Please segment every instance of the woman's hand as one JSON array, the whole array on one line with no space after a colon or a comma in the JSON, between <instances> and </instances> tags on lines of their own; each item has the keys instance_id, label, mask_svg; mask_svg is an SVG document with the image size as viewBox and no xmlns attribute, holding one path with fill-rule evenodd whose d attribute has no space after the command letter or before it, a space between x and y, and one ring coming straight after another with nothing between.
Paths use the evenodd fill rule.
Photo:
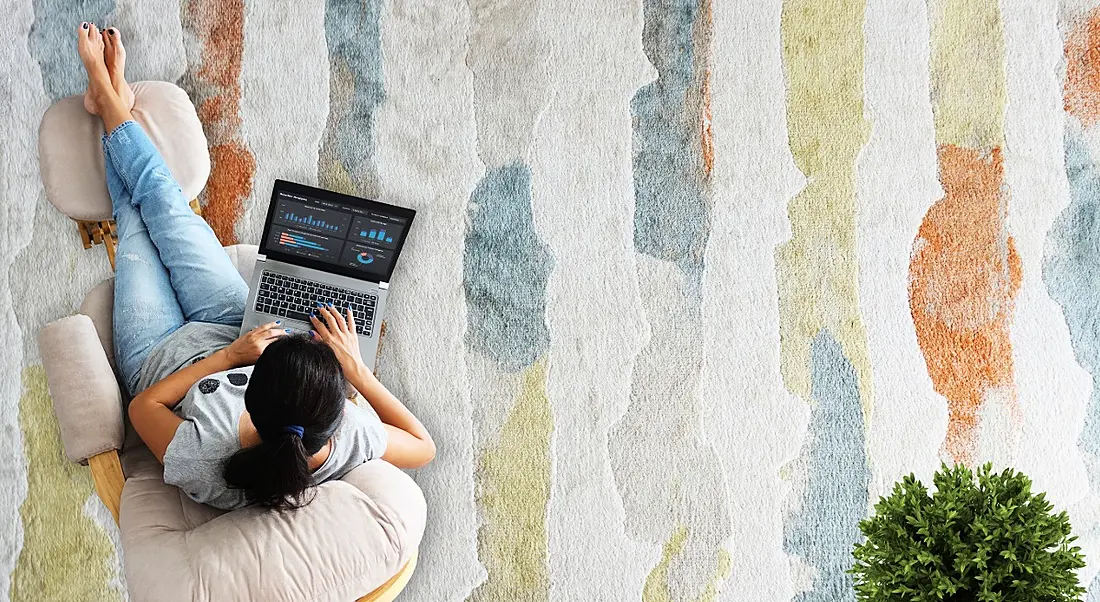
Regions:
<instances>
[{"instance_id":1,"label":"woman's hand","mask_svg":"<svg viewBox=\"0 0 1100 602\"><path fill-rule=\"evenodd\" d=\"M312 324L314 328L314 337L319 338L332 348L347 378L361 371L369 372L363 364L353 315L350 309L346 309L346 318L330 304L320 306L310 318Z\"/></svg>"},{"instance_id":2,"label":"woman's hand","mask_svg":"<svg viewBox=\"0 0 1100 602\"><path fill-rule=\"evenodd\" d=\"M279 326L282 321L276 321L261 325L243 334L225 349L227 357L232 365L236 367L254 364L267 346L279 337L286 335L289 331Z\"/></svg>"}]
</instances>

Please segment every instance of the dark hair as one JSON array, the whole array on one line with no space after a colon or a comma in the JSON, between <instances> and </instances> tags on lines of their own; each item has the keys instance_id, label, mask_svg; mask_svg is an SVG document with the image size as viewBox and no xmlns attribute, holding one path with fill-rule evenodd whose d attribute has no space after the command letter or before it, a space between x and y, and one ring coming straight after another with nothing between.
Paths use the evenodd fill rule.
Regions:
<instances>
[{"instance_id":1,"label":"dark hair","mask_svg":"<svg viewBox=\"0 0 1100 602\"><path fill-rule=\"evenodd\" d=\"M240 450L227 460L223 475L229 487L245 490L249 502L280 510L299 508L312 500L306 494L314 483L308 460L329 441L340 425L344 410L346 383L338 360L328 345L304 335L281 337L267 347L256 362L245 393L245 405L262 441L259 445ZM301 437L287 426L302 426Z\"/></svg>"}]
</instances>

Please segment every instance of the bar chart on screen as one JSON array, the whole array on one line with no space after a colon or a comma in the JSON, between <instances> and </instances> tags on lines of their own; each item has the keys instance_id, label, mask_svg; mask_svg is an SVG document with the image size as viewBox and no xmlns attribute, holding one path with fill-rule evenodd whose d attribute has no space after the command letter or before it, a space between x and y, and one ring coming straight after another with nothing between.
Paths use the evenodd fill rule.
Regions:
<instances>
[{"instance_id":1,"label":"bar chart on screen","mask_svg":"<svg viewBox=\"0 0 1100 602\"><path fill-rule=\"evenodd\" d=\"M279 244L285 246L296 248L303 248L324 252L327 248L319 244L310 241L299 235L283 231L279 237Z\"/></svg>"},{"instance_id":2,"label":"bar chart on screen","mask_svg":"<svg viewBox=\"0 0 1100 602\"><path fill-rule=\"evenodd\" d=\"M402 224L384 221L380 219L373 219L361 217L355 217L351 227L350 240L376 245L386 248L396 248L396 242L401 236Z\"/></svg>"},{"instance_id":3,"label":"bar chart on screen","mask_svg":"<svg viewBox=\"0 0 1100 602\"><path fill-rule=\"evenodd\" d=\"M303 216L296 216L292 211L283 218L288 221L311 225L322 229L331 230L335 230L339 227L335 224L330 224L322 219L314 219L313 215Z\"/></svg>"},{"instance_id":4,"label":"bar chart on screen","mask_svg":"<svg viewBox=\"0 0 1100 602\"><path fill-rule=\"evenodd\" d=\"M279 199L276 209L275 222L282 225L304 229L309 231L342 237L346 235L351 219L350 214L323 207L301 203L284 199Z\"/></svg>"},{"instance_id":5,"label":"bar chart on screen","mask_svg":"<svg viewBox=\"0 0 1100 602\"><path fill-rule=\"evenodd\" d=\"M282 252L301 257L307 257L331 261L336 259L339 255L340 249L343 245L343 241L295 229L291 229L279 227L274 227L270 236L269 245Z\"/></svg>"},{"instance_id":6,"label":"bar chart on screen","mask_svg":"<svg viewBox=\"0 0 1100 602\"><path fill-rule=\"evenodd\" d=\"M368 231L366 230L362 230L358 233L361 238L365 238L369 240L374 240L380 242L392 243L393 239L392 236L387 236L386 230L380 230L372 229Z\"/></svg>"}]
</instances>

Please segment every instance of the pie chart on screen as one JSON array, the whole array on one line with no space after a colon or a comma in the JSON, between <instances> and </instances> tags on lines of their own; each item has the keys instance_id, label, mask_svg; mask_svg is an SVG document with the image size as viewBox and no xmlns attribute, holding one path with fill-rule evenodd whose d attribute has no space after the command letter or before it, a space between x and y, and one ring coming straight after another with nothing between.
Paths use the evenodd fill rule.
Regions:
<instances>
[{"instance_id":1,"label":"pie chart on screen","mask_svg":"<svg viewBox=\"0 0 1100 602\"><path fill-rule=\"evenodd\" d=\"M364 264L371 264L374 260L374 256L366 252L362 252L357 255L357 259L359 263Z\"/></svg>"}]
</instances>

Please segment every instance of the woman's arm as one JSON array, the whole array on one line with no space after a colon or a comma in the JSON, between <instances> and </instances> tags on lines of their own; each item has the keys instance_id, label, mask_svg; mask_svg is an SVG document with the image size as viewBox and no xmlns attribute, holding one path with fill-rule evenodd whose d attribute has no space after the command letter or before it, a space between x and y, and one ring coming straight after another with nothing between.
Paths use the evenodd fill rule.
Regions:
<instances>
[{"instance_id":1,"label":"woman's arm","mask_svg":"<svg viewBox=\"0 0 1100 602\"><path fill-rule=\"evenodd\" d=\"M401 468L419 468L427 464L435 457L436 447L430 435L420 422L360 361L356 370L346 375L351 384L359 391L370 404L384 424L388 436L387 447L382 459Z\"/></svg>"},{"instance_id":2,"label":"woman's arm","mask_svg":"<svg viewBox=\"0 0 1100 602\"><path fill-rule=\"evenodd\" d=\"M184 421L172 411L197 381L211 374L254 363L267 345L276 338L285 334L285 330L276 328L277 321L256 328L241 336L229 346L216 351L205 358L164 378L133 398L128 409L129 418L139 436L157 459L163 464L163 457L179 426Z\"/></svg>"},{"instance_id":3,"label":"woman's arm","mask_svg":"<svg viewBox=\"0 0 1100 602\"><path fill-rule=\"evenodd\" d=\"M316 334L334 350L348 380L367 400L383 422L388 436L387 449L381 458L400 468L419 468L427 464L435 457L436 447L430 435L417 418L389 391L385 388L362 362L353 316L349 309L346 318L330 305L316 309L317 316L310 317Z\"/></svg>"},{"instance_id":4,"label":"woman's arm","mask_svg":"<svg viewBox=\"0 0 1100 602\"><path fill-rule=\"evenodd\" d=\"M182 420L172 410L183 398L194 383L206 376L235 367L229 360L227 348L223 348L200 361L174 373L156 383L132 399L128 411L130 420L136 431L156 458L162 463L164 454Z\"/></svg>"}]
</instances>

